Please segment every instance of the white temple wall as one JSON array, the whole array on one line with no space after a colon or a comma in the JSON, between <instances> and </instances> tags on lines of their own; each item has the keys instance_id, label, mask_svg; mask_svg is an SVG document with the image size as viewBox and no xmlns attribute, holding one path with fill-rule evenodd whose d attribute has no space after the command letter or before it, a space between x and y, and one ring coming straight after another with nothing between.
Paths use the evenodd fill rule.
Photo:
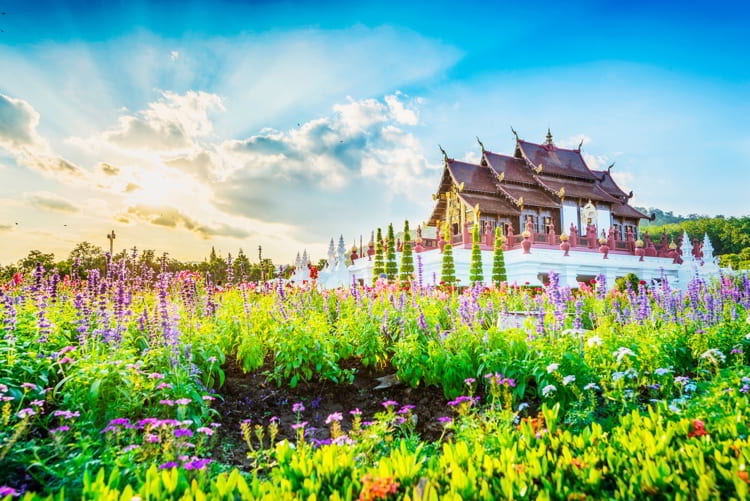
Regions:
<instances>
[{"instance_id":1,"label":"white temple wall","mask_svg":"<svg viewBox=\"0 0 750 501\"><path fill-rule=\"evenodd\" d=\"M611 224L611 215L609 207L597 207L597 225L598 237L601 238L602 232L603 230L605 235L608 235Z\"/></svg>"},{"instance_id":2,"label":"white temple wall","mask_svg":"<svg viewBox=\"0 0 750 501\"><path fill-rule=\"evenodd\" d=\"M566 200L563 205L562 210L562 222L561 220L562 229L561 227L562 232L567 234L569 231L571 223L575 225L578 229L579 225L578 218L578 209L577 205L575 201L570 201Z\"/></svg>"}]
</instances>

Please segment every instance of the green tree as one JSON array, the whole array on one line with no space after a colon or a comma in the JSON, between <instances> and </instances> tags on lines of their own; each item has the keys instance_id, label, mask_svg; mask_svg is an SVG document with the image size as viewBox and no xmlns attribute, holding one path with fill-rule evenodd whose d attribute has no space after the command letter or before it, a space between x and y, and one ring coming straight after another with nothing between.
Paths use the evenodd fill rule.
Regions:
<instances>
[{"instance_id":1,"label":"green tree","mask_svg":"<svg viewBox=\"0 0 750 501\"><path fill-rule=\"evenodd\" d=\"M31 250L26 257L19 260L18 265L25 273L32 272L36 267L37 263L41 263L45 271L51 271L55 264L53 253L44 253L38 250Z\"/></svg>"},{"instance_id":2,"label":"green tree","mask_svg":"<svg viewBox=\"0 0 750 501\"><path fill-rule=\"evenodd\" d=\"M493 260L493 268L492 272L493 282L497 285L503 282L507 282L507 276L504 259L504 248L505 238L500 227L496 227L496 235Z\"/></svg>"},{"instance_id":3,"label":"green tree","mask_svg":"<svg viewBox=\"0 0 750 501\"><path fill-rule=\"evenodd\" d=\"M382 233L380 228L377 229L375 261L374 262L372 276L372 282L373 286L374 286L378 278L385 272L384 267L384 251L383 246Z\"/></svg>"},{"instance_id":4,"label":"green tree","mask_svg":"<svg viewBox=\"0 0 750 501\"><path fill-rule=\"evenodd\" d=\"M482 258L481 254L479 226L478 224L474 224L472 230L472 256L470 274L470 281L471 285L479 284L483 283L484 278L483 277Z\"/></svg>"},{"instance_id":5,"label":"green tree","mask_svg":"<svg viewBox=\"0 0 750 501\"><path fill-rule=\"evenodd\" d=\"M392 223L388 227L387 248L385 270L388 280L395 280L398 273L398 268L396 258L396 247L394 233Z\"/></svg>"},{"instance_id":6,"label":"green tree","mask_svg":"<svg viewBox=\"0 0 750 501\"><path fill-rule=\"evenodd\" d=\"M445 232L445 239L447 243L444 245L443 252L443 257L441 275L441 281L447 285L454 285L456 282L454 261L453 261L451 240L452 240L450 228L448 226Z\"/></svg>"},{"instance_id":7,"label":"green tree","mask_svg":"<svg viewBox=\"0 0 750 501\"><path fill-rule=\"evenodd\" d=\"M406 282L410 281L412 279L412 275L414 271L413 258L411 246L411 239L408 220L406 220L404 224L403 247L400 266L400 280Z\"/></svg>"},{"instance_id":8,"label":"green tree","mask_svg":"<svg viewBox=\"0 0 750 501\"><path fill-rule=\"evenodd\" d=\"M68 256L68 260L72 266L78 259L78 264L76 272L79 279L87 276L86 272L91 269L97 269L100 274L104 274L106 269L106 256L101 247L92 244L86 241L77 244Z\"/></svg>"},{"instance_id":9,"label":"green tree","mask_svg":"<svg viewBox=\"0 0 750 501\"><path fill-rule=\"evenodd\" d=\"M236 280L241 281L246 281L251 269L251 265L249 260L247 256L244 252L241 247L236 257L233 262L232 266L234 275Z\"/></svg>"}]
</instances>

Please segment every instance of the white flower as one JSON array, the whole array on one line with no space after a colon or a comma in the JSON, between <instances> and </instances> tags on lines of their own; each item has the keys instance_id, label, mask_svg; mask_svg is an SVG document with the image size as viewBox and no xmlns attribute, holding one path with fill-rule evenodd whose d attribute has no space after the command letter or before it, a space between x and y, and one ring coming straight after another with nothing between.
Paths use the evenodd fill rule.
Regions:
<instances>
[{"instance_id":1,"label":"white flower","mask_svg":"<svg viewBox=\"0 0 750 501\"><path fill-rule=\"evenodd\" d=\"M597 346L601 345L601 340L600 336L593 336L587 340L587 345L590 347Z\"/></svg>"},{"instance_id":2,"label":"white flower","mask_svg":"<svg viewBox=\"0 0 750 501\"><path fill-rule=\"evenodd\" d=\"M670 368L658 368L653 372L658 376L662 376L671 372L672 372L672 369Z\"/></svg>"},{"instance_id":3,"label":"white flower","mask_svg":"<svg viewBox=\"0 0 750 501\"><path fill-rule=\"evenodd\" d=\"M717 364L725 362L726 357L720 350L713 348L715 349L710 349L700 355L700 358L709 360L712 364Z\"/></svg>"},{"instance_id":4,"label":"white flower","mask_svg":"<svg viewBox=\"0 0 750 501\"><path fill-rule=\"evenodd\" d=\"M630 379L634 379L638 377L638 372L631 368L626 371L625 371L624 375L626 376Z\"/></svg>"},{"instance_id":5,"label":"white flower","mask_svg":"<svg viewBox=\"0 0 750 501\"><path fill-rule=\"evenodd\" d=\"M584 390L588 391L589 390L599 390L600 388L597 384L593 383L588 383L584 388Z\"/></svg>"},{"instance_id":6,"label":"white flower","mask_svg":"<svg viewBox=\"0 0 750 501\"><path fill-rule=\"evenodd\" d=\"M576 376L574 375L568 375L570 376L565 376L563 380L563 384L566 386L570 383L575 382L576 378Z\"/></svg>"},{"instance_id":7,"label":"white flower","mask_svg":"<svg viewBox=\"0 0 750 501\"><path fill-rule=\"evenodd\" d=\"M521 412L527 408L528 408L529 404L525 402L523 402L519 405L518 410L518 412Z\"/></svg>"},{"instance_id":8,"label":"white flower","mask_svg":"<svg viewBox=\"0 0 750 501\"><path fill-rule=\"evenodd\" d=\"M626 356L631 356L635 358L636 357L635 353L631 350L627 348L623 347L620 347L617 351L613 352L613 356L617 357L616 358L617 363L621 363L625 357Z\"/></svg>"},{"instance_id":9,"label":"white flower","mask_svg":"<svg viewBox=\"0 0 750 501\"><path fill-rule=\"evenodd\" d=\"M569 335L573 337L579 337L589 331L582 329L567 329L562 332L563 336Z\"/></svg>"},{"instance_id":10,"label":"white flower","mask_svg":"<svg viewBox=\"0 0 750 501\"><path fill-rule=\"evenodd\" d=\"M625 374L624 372L614 372L612 375L612 380L615 382L622 378Z\"/></svg>"},{"instance_id":11,"label":"white flower","mask_svg":"<svg viewBox=\"0 0 750 501\"><path fill-rule=\"evenodd\" d=\"M549 396L550 393L555 392L556 392L557 388L553 385L546 385L542 390L543 395L545 398Z\"/></svg>"},{"instance_id":12,"label":"white flower","mask_svg":"<svg viewBox=\"0 0 750 501\"><path fill-rule=\"evenodd\" d=\"M556 371L559 367L559 363L553 363L547 366L547 372L550 374Z\"/></svg>"}]
</instances>

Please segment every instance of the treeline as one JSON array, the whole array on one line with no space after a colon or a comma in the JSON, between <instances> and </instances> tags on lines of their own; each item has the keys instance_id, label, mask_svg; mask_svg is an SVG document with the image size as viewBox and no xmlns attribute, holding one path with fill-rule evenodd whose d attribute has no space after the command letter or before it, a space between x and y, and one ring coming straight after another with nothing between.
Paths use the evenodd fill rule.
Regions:
<instances>
[{"instance_id":1,"label":"treeline","mask_svg":"<svg viewBox=\"0 0 750 501\"><path fill-rule=\"evenodd\" d=\"M86 278L86 270L97 269L102 276L107 271L108 254L100 247L85 241L76 245L65 260L56 260L54 253L44 253L38 250L31 250L28 255L17 262L0 267L0 281L4 282L10 280L14 274L19 273L27 277L34 271L39 262L47 274L57 274L61 279L67 276L73 277L74 273L80 278ZM163 271L174 272L186 270L204 274L209 273L214 283L226 283L230 277L229 256L222 256L212 248L210 255L200 262L182 262L171 257L166 253L159 254L153 249L137 250L122 250L113 257L114 262L127 261L129 269L143 275L148 274L154 276ZM282 271L268 258L263 259L263 263L251 262L243 250L239 249L237 253L231 255L232 282L247 281L257 282L262 278L269 279L278 277L280 273L287 278L292 272L292 266L284 266Z\"/></svg>"},{"instance_id":2,"label":"treeline","mask_svg":"<svg viewBox=\"0 0 750 501\"><path fill-rule=\"evenodd\" d=\"M678 215L674 215L672 211L663 211L657 208L650 208L636 207L636 209L649 216L654 215L654 221L646 220L641 221L641 227L657 226L660 227L665 225L682 223L680 222L694 221L702 219L710 219L709 215L690 214L686 216ZM719 218L724 216L715 216Z\"/></svg>"},{"instance_id":3,"label":"treeline","mask_svg":"<svg viewBox=\"0 0 750 501\"><path fill-rule=\"evenodd\" d=\"M659 237L665 230L671 240L676 238L684 232L687 232L691 239L695 237L702 240L704 234L708 234L714 249L714 255L719 255L722 266L731 265L735 269L750 269L750 217L731 217L718 216L711 218L702 218L685 220L675 223L659 225L652 224L642 229L657 241Z\"/></svg>"}]
</instances>

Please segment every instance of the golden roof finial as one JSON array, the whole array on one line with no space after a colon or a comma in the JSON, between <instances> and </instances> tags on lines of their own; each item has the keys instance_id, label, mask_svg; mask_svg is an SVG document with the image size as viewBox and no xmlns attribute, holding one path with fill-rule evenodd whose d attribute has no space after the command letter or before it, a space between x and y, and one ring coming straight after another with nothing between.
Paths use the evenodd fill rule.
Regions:
<instances>
[{"instance_id":1,"label":"golden roof finial","mask_svg":"<svg viewBox=\"0 0 750 501\"><path fill-rule=\"evenodd\" d=\"M548 127L548 132L546 138L546 145L553 145L553 140L551 132L549 128Z\"/></svg>"}]
</instances>

